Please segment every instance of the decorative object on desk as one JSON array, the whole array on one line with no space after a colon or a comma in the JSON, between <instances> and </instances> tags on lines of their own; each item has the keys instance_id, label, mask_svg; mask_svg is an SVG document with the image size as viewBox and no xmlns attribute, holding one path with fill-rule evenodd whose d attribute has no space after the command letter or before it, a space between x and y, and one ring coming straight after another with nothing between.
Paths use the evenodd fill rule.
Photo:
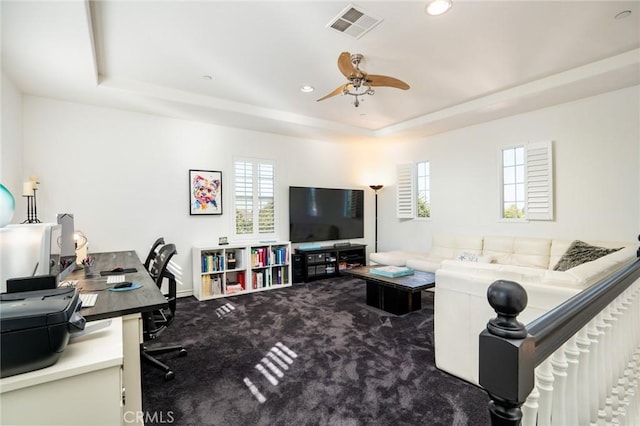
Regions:
<instances>
[{"instance_id":1,"label":"decorative object on desk","mask_svg":"<svg viewBox=\"0 0 640 426\"><path fill-rule=\"evenodd\" d=\"M219 237L219 243L217 244L222 245L227 245L228 243L228 238L226 237Z\"/></svg>"},{"instance_id":2,"label":"decorative object on desk","mask_svg":"<svg viewBox=\"0 0 640 426\"><path fill-rule=\"evenodd\" d=\"M82 258L81 263L84 268L85 276L89 277L94 275L93 274L93 267L95 263L95 258L90 256L88 257Z\"/></svg>"},{"instance_id":3,"label":"decorative object on desk","mask_svg":"<svg viewBox=\"0 0 640 426\"><path fill-rule=\"evenodd\" d=\"M2 184L0 184L0 227L3 227L10 223L13 217L15 210L15 200L13 196L9 190Z\"/></svg>"},{"instance_id":4,"label":"decorative object on desk","mask_svg":"<svg viewBox=\"0 0 640 426\"><path fill-rule=\"evenodd\" d=\"M370 188L374 190L375 194L375 231L374 235L375 239L375 244L374 249L376 253L377 251L377 244L378 240L377 238L378 216L378 191L383 188L383 185L377 184L379 185L370 185Z\"/></svg>"},{"instance_id":5,"label":"decorative object on desk","mask_svg":"<svg viewBox=\"0 0 640 426\"><path fill-rule=\"evenodd\" d=\"M42 222L37 218L37 212L36 193L38 189L37 186L39 183L37 176L30 176L30 181L23 183L23 191L22 196L27 198L27 219L21 223L38 223Z\"/></svg>"},{"instance_id":6,"label":"decorative object on desk","mask_svg":"<svg viewBox=\"0 0 640 426\"><path fill-rule=\"evenodd\" d=\"M141 283L131 283L131 285L118 287L116 286L109 288L109 291L121 292L122 291L129 291L137 289L141 287Z\"/></svg>"},{"instance_id":7,"label":"decorative object on desk","mask_svg":"<svg viewBox=\"0 0 640 426\"><path fill-rule=\"evenodd\" d=\"M220 171L200 170L192 170L189 170L190 200L190 215L222 215L222 176Z\"/></svg>"},{"instance_id":8,"label":"decorative object on desk","mask_svg":"<svg viewBox=\"0 0 640 426\"><path fill-rule=\"evenodd\" d=\"M386 266L382 267L370 268L369 272L372 274L377 275L393 278L401 277L404 276L413 275L414 271L408 267L396 266Z\"/></svg>"},{"instance_id":9,"label":"decorative object on desk","mask_svg":"<svg viewBox=\"0 0 640 426\"><path fill-rule=\"evenodd\" d=\"M80 265L82 260L89 257L87 256L88 246L87 248L88 241L86 237L82 231L76 230L73 234L73 239L75 244L75 248L76 260L77 264Z\"/></svg>"}]
</instances>

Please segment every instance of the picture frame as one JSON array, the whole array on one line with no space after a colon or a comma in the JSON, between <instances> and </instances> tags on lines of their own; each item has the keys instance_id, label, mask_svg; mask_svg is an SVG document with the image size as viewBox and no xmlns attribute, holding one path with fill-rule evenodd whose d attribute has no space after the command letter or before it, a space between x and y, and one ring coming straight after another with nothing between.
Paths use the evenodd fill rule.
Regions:
<instances>
[{"instance_id":1,"label":"picture frame","mask_svg":"<svg viewBox=\"0 0 640 426\"><path fill-rule=\"evenodd\" d=\"M222 215L223 209L223 196L222 175L221 171L194 169L189 169L189 195L190 205L189 209L190 215Z\"/></svg>"},{"instance_id":2,"label":"picture frame","mask_svg":"<svg viewBox=\"0 0 640 426\"><path fill-rule=\"evenodd\" d=\"M226 237L219 237L219 245L228 245L228 238Z\"/></svg>"}]
</instances>

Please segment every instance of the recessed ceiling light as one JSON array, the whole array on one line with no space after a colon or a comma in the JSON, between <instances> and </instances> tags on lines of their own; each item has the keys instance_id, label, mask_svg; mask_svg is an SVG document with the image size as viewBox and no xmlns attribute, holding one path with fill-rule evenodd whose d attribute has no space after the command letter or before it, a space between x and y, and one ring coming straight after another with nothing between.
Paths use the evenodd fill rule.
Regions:
<instances>
[{"instance_id":1,"label":"recessed ceiling light","mask_svg":"<svg viewBox=\"0 0 640 426\"><path fill-rule=\"evenodd\" d=\"M452 5L451 0L430 0L427 4L425 9L426 13L433 16L442 15L450 9Z\"/></svg>"},{"instance_id":2,"label":"recessed ceiling light","mask_svg":"<svg viewBox=\"0 0 640 426\"><path fill-rule=\"evenodd\" d=\"M305 85L301 87L300 86L300 91L304 93L310 93L314 91L314 87L309 85Z\"/></svg>"},{"instance_id":3,"label":"recessed ceiling light","mask_svg":"<svg viewBox=\"0 0 640 426\"><path fill-rule=\"evenodd\" d=\"M626 10L616 14L614 18L617 20L623 19L627 17L632 14L631 10Z\"/></svg>"}]
</instances>

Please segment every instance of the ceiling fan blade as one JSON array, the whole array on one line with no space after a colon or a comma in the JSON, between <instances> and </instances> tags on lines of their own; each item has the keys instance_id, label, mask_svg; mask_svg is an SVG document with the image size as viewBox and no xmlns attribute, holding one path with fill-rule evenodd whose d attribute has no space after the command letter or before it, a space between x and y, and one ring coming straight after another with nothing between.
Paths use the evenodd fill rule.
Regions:
<instances>
[{"instance_id":1,"label":"ceiling fan blade","mask_svg":"<svg viewBox=\"0 0 640 426\"><path fill-rule=\"evenodd\" d=\"M345 85L341 85L328 94L323 97L319 99L317 99L317 102L320 101L324 100L331 97L335 96L342 93L344 89Z\"/></svg>"},{"instance_id":2,"label":"ceiling fan blade","mask_svg":"<svg viewBox=\"0 0 640 426\"><path fill-rule=\"evenodd\" d=\"M366 77L366 82L371 86L378 87L383 86L396 88L406 90L410 88L408 84L398 79L392 77L380 75L374 75L368 74Z\"/></svg>"},{"instance_id":3,"label":"ceiling fan blade","mask_svg":"<svg viewBox=\"0 0 640 426\"><path fill-rule=\"evenodd\" d=\"M348 52L342 52L338 59L338 67L342 74L348 79L355 76L362 77L362 73L357 69L355 67L351 61L351 54Z\"/></svg>"}]
</instances>

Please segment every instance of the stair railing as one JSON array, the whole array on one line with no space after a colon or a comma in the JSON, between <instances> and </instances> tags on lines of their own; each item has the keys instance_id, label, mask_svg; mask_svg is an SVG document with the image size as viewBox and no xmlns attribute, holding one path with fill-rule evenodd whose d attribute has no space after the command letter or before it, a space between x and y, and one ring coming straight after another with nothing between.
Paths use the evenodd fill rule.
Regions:
<instances>
[{"instance_id":1,"label":"stair railing","mask_svg":"<svg viewBox=\"0 0 640 426\"><path fill-rule=\"evenodd\" d=\"M498 315L490 320L479 338L479 383L488 393L491 399L489 408L492 425L560 426L581 425L640 425L640 258L581 292L527 325L518 322L517 317L527 306L527 294L523 287L513 281L496 281L489 288L487 293L489 302Z\"/></svg>"}]
</instances>

